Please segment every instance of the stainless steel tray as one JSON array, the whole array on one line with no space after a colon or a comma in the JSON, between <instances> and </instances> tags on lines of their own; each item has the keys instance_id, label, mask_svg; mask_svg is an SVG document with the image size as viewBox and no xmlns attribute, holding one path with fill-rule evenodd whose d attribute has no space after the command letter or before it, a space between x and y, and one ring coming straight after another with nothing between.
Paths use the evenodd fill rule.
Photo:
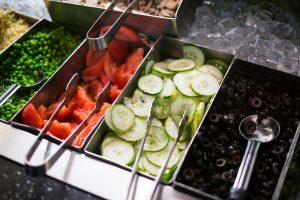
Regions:
<instances>
[{"instance_id":1,"label":"stainless steel tray","mask_svg":"<svg viewBox=\"0 0 300 200\"><path fill-rule=\"evenodd\" d=\"M182 48L185 45L189 43L165 36L162 36L156 43L147 56L144 60L141 67L138 68L138 69L127 85L126 87L114 103L117 104L122 103L124 97L130 97L134 91L137 87L137 82L143 71L145 66L149 60L159 61L166 58L179 58L183 57ZM105 162L109 163L120 168L125 169L129 171L131 167L120 164L109 159L99 155L99 146L108 127L107 126L104 120L103 120L93 135L91 139L88 143L85 149L86 154L93 157ZM200 47L203 51L206 58L213 58L220 59L230 64L233 59L233 55L210 49ZM154 177L144 173L138 173L142 175L151 179L154 179ZM169 182L167 183L172 183L172 180Z\"/></svg>"},{"instance_id":2,"label":"stainless steel tray","mask_svg":"<svg viewBox=\"0 0 300 200\"><path fill-rule=\"evenodd\" d=\"M201 0L182 0L182 1L177 10L175 18L167 18L144 14L131 14L127 19L124 25L125 25L137 31L145 34L152 37L149 38L156 41L160 36L164 34L172 36L182 36L186 33L187 28L194 20L194 13L197 7L201 5L203 1ZM54 21L76 26L84 28L87 32L92 25L104 10L103 8L99 8L76 4L62 2L50 0L48 4L48 9L51 17ZM107 24L112 24L115 20L120 14L120 12L116 11L109 20L108 18Z\"/></svg>"},{"instance_id":3,"label":"stainless steel tray","mask_svg":"<svg viewBox=\"0 0 300 200\"><path fill-rule=\"evenodd\" d=\"M272 81L272 83L276 83L280 86L284 87L289 86L289 91L286 91L292 96L299 94L299 88L294 88L294 86L300 84L300 78L286 73L254 64L238 59L234 61L234 62L226 77L223 81L223 86L231 81L233 76L235 75L235 71L239 70L244 72L250 74L251 80L255 80ZM201 190L195 188L182 182L179 178L183 176L183 170L186 166L187 162L188 163L194 162L189 159L191 156L191 146L195 143L196 137L199 137L198 141L201 140L201 136L198 131L198 136L194 137L193 141L190 144L190 148L186 153L175 173L176 177L174 181L174 188L185 191L191 194L195 194L203 198L217 200L221 199L213 194L205 192ZM273 194L272 199L278 199L283 186L284 181L296 146L299 137L300 131L300 122L296 131L296 128L290 144L288 144L288 152L284 163L281 169L280 175L277 182L276 187L272 193ZM201 126L207 127L208 117L211 112L218 112L221 107L217 105L221 102L220 99L224 94L219 90L212 104L210 109L203 120ZM209 128L205 130L209 132ZM276 140L272 141L276 143Z\"/></svg>"},{"instance_id":4,"label":"stainless steel tray","mask_svg":"<svg viewBox=\"0 0 300 200\"><path fill-rule=\"evenodd\" d=\"M46 27L55 28L59 26L61 26L61 24L51 22L45 19L40 19L42 20L37 21L29 30L18 39L14 42L21 42L27 39L29 34L35 33L36 32ZM1 62L5 59L6 59L9 53L13 47L13 42L0 56L0 62ZM69 27L63 26L65 27L72 32L83 35L83 30L76 27ZM43 82L40 83L42 84L35 86L36 90L37 90L45 83ZM16 93L18 93L18 91L16 91L13 95ZM16 112L16 114L12 119L18 114ZM22 90L23 90L23 88L19 89ZM60 68L59 66L57 70ZM1 121L3 121L2 119Z\"/></svg>"}]
</instances>

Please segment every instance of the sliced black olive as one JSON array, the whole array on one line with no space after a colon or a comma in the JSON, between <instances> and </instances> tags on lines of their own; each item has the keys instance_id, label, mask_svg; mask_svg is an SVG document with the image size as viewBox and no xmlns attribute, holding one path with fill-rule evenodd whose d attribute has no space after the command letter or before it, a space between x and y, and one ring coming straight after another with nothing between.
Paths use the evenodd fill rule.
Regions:
<instances>
[{"instance_id":1,"label":"sliced black olive","mask_svg":"<svg viewBox=\"0 0 300 200\"><path fill-rule=\"evenodd\" d=\"M226 100L226 106L229 107L233 107L234 104L233 103L231 100Z\"/></svg>"},{"instance_id":2,"label":"sliced black olive","mask_svg":"<svg viewBox=\"0 0 300 200\"><path fill-rule=\"evenodd\" d=\"M183 170L183 176L186 181L193 181L191 180L195 177L195 173L194 169L190 168L187 168Z\"/></svg>"},{"instance_id":3,"label":"sliced black olive","mask_svg":"<svg viewBox=\"0 0 300 200\"><path fill-rule=\"evenodd\" d=\"M247 121L244 127L244 128L243 132L244 130L246 134L253 134L253 133L256 129L256 123L252 121L248 121L248 123Z\"/></svg>"},{"instance_id":4,"label":"sliced black olive","mask_svg":"<svg viewBox=\"0 0 300 200\"><path fill-rule=\"evenodd\" d=\"M277 101L277 97L275 95L271 94L270 94L267 96L267 100L272 103L273 103Z\"/></svg>"},{"instance_id":5,"label":"sliced black olive","mask_svg":"<svg viewBox=\"0 0 300 200\"><path fill-rule=\"evenodd\" d=\"M226 160L222 158L218 159L215 161L215 166L220 167L224 167L226 164Z\"/></svg>"},{"instance_id":6,"label":"sliced black olive","mask_svg":"<svg viewBox=\"0 0 300 200\"><path fill-rule=\"evenodd\" d=\"M209 119L211 122L219 122L220 116L218 113L213 113L215 112L211 113L210 112Z\"/></svg>"},{"instance_id":7,"label":"sliced black olive","mask_svg":"<svg viewBox=\"0 0 300 200\"><path fill-rule=\"evenodd\" d=\"M276 145L272 150L272 153L275 154L280 154L284 152L284 147L280 145Z\"/></svg>"},{"instance_id":8,"label":"sliced black olive","mask_svg":"<svg viewBox=\"0 0 300 200\"><path fill-rule=\"evenodd\" d=\"M225 181L231 182L232 177L233 179L232 172L228 171L226 171L221 174L221 178Z\"/></svg>"},{"instance_id":9,"label":"sliced black olive","mask_svg":"<svg viewBox=\"0 0 300 200\"><path fill-rule=\"evenodd\" d=\"M238 82L236 85L236 89L241 92L245 92L246 88L246 87L245 83L241 82Z\"/></svg>"},{"instance_id":10,"label":"sliced black olive","mask_svg":"<svg viewBox=\"0 0 300 200\"><path fill-rule=\"evenodd\" d=\"M208 147L212 146L212 142L210 142L207 138L203 137L203 139L202 137L200 141L202 145L202 146L207 147Z\"/></svg>"},{"instance_id":11,"label":"sliced black olive","mask_svg":"<svg viewBox=\"0 0 300 200\"><path fill-rule=\"evenodd\" d=\"M265 163L263 162L258 161L255 166L256 171L260 173L264 172L265 170Z\"/></svg>"},{"instance_id":12,"label":"sliced black olive","mask_svg":"<svg viewBox=\"0 0 300 200\"><path fill-rule=\"evenodd\" d=\"M252 98L251 103L252 106L256 108L257 108L261 107L262 103L262 100L258 97L254 97L256 98Z\"/></svg>"},{"instance_id":13,"label":"sliced black olive","mask_svg":"<svg viewBox=\"0 0 300 200\"><path fill-rule=\"evenodd\" d=\"M233 96L234 94L234 88L232 87L228 87L227 89L227 93L229 96Z\"/></svg>"},{"instance_id":14,"label":"sliced black olive","mask_svg":"<svg viewBox=\"0 0 300 200\"><path fill-rule=\"evenodd\" d=\"M237 154L233 156L231 162L234 166L235 164L235 166L240 164L241 160L241 156L238 154Z\"/></svg>"},{"instance_id":15,"label":"sliced black olive","mask_svg":"<svg viewBox=\"0 0 300 200\"><path fill-rule=\"evenodd\" d=\"M279 108L279 105L275 103L273 104L271 104L269 105L272 110L275 110Z\"/></svg>"}]
</instances>

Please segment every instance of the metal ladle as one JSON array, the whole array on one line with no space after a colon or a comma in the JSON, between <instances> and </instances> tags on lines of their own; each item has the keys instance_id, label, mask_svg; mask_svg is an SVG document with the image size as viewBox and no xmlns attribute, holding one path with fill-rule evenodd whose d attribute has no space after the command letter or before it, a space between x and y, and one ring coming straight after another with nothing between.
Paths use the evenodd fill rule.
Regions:
<instances>
[{"instance_id":1,"label":"metal ladle","mask_svg":"<svg viewBox=\"0 0 300 200\"><path fill-rule=\"evenodd\" d=\"M43 71L39 71L38 74L39 72L39 79L37 81L30 85L25 86L15 83L3 93L0 97L0 106L2 106L16 91L22 87L25 88L30 88L38 85L42 82L44 81L45 77L45 75Z\"/></svg>"},{"instance_id":2,"label":"metal ladle","mask_svg":"<svg viewBox=\"0 0 300 200\"><path fill-rule=\"evenodd\" d=\"M278 122L273 118L268 116L267 118L259 120L257 115L252 115L243 119L240 124L239 127L240 134L246 139L248 140L247 147L244 154L241 164L239 168L238 173L233 186L231 189L229 199L247 199L247 193L246 193L254 166L259 148L261 143L266 143L271 141L275 139L279 134L280 130L280 126Z\"/></svg>"}]
</instances>

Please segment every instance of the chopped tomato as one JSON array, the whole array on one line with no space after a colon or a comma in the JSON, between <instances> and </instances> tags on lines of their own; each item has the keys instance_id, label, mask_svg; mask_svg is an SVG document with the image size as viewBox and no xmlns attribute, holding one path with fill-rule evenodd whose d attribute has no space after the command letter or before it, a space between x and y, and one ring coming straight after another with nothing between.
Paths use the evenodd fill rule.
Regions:
<instances>
[{"instance_id":1,"label":"chopped tomato","mask_svg":"<svg viewBox=\"0 0 300 200\"><path fill-rule=\"evenodd\" d=\"M71 132L72 129L70 123L61 123L56 120L54 120L49 130L53 135L63 140L66 139Z\"/></svg>"},{"instance_id":2,"label":"chopped tomato","mask_svg":"<svg viewBox=\"0 0 300 200\"><path fill-rule=\"evenodd\" d=\"M95 102L93 101L89 101L85 102L82 106L77 106L73 111L73 117L76 122L81 123L88 115L95 106Z\"/></svg>"},{"instance_id":3,"label":"chopped tomato","mask_svg":"<svg viewBox=\"0 0 300 200\"><path fill-rule=\"evenodd\" d=\"M95 63L89 67L84 69L81 74L81 78L82 78L84 82L88 82L97 78L103 71L103 65L104 59L101 59L99 60Z\"/></svg>"},{"instance_id":4,"label":"chopped tomato","mask_svg":"<svg viewBox=\"0 0 300 200\"><path fill-rule=\"evenodd\" d=\"M104 72L106 76L109 80L109 81L113 81L114 75L117 65L117 64L108 51L107 54L107 55L104 61ZM99 75L101 76L104 74Z\"/></svg>"},{"instance_id":5,"label":"chopped tomato","mask_svg":"<svg viewBox=\"0 0 300 200\"><path fill-rule=\"evenodd\" d=\"M38 109L37 110L37 111L43 120L46 119L47 119L46 108L44 105L40 105Z\"/></svg>"},{"instance_id":6,"label":"chopped tomato","mask_svg":"<svg viewBox=\"0 0 300 200\"><path fill-rule=\"evenodd\" d=\"M127 64L122 64L116 71L114 78L115 82L117 85L119 89L123 89L127 83L130 79L132 75L126 71L127 66L125 65Z\"/></svg>"},{"instance_id":7,"label":"chopped tomato","mask_svg":"<svg viewBox=\"0 0 300 200\"><path fill-rule=\"evenodd\" d=\"M110 80L108 76L107 77L104 73L102 74L101 75L99 78L100 81L103 86L107 85Z\"/></svg>"},{"instance_id":8,"label":"chopped tomato","mask_svg":"<svg viewBox=\"0 0 300 200\"><path fill-rule=\"evenodd\" d=\"M93 49L89 49L86 56L86 66L87 68L93 65L94 64L103 57L104 53L103 51L94 51Z\"/></svg>"},{"instance_id":9,"label":"chopped tomato","mask_svg":"<svg viewBox=\"0 0 300 200\"><path fill-rule=\"evenodd\" d=\"M24 109L22 115L22 119L24 123L30 126L37 128L42 128L43 126L43 120L41 116L40 116L38 112L33 105L34 104L29 103Z\"/></svg>"},{"instance_id":10,"label":"chopped tomato","mask_svg":"<svg viewBox=\"0 0 300 200\"><path fill-rule=\"evenodd\" d=\"M112 102L115 101L122 91L121 89L117 89L119 88L115 85L111 87L110 94L110 98Z\"/></svg>"},{"instance_id":11,"label":"chopped tomato","mask_svg":"<svg viewBox=\"0 0 300 200\"><path fill-rule=\"evenodd\" d=\"M59 102L56 102L52 104L47 108L46 112L47 118L50 118L53 114L55 110L56 110L59 105L61 101L57 101Z\"/></svg>"},{"instance_id":12,"label":"chopped tomato","mask_svg":"<svg viewBox=\"0 0 300 200\"><path fill-rule=\"evenodd\" d=\"M77 106L82 107L83 107L86 102L88 102L92 101L91 97L87 94L87 92L85 88L81 86L78 86L76 95L75 96L75 100L77 104Z\"/></svg>"},{"instance_id":13,"label":"chopped tomato","mask_svg":"<svg viewBox=\"0 0 300 200\"><path fill-rule=\"evenodd\" d=\"M121 40L133 43L137 43L139 41L139 37L138 37L137 33L130 29L124 26L122 26L117 33L115 37L120 40ZM100 33L103 35L108 31L111 26L111 25L103 27L102 26Z\"/></svg>"},{"instance_id":14,"label":"chopped tomato","mask_svg":"<svg viewBox=\"0 0 300 200\"><path fill-rule=\"evenodd\" d=\"M111 105L111 104L105 102L101 108L100 111L100 115L103 116L105 112Z\"/></svg>"},{"instance_id":15,"label":"chopped tomato","mask_svg":"<svg viewBox=\"0 0 300 200\"><path fill-rule=\"evenodd\" d=\"M133 74L141 63L143 59L144 53L144 49L142 48L138 48L131 53L126 61L126 67L127 65L126 71L130 73L131 74Z\"/></svg>"},{"instance_id":16,"label":"chopped tomato","mask_svg":"<svg viewBox=\"0 0 300 200\"><path fill-rule=\"evenodd\" d=\"M73 100L68 104L70 105L64 106L63 107L58 113L57 117L56 117L58 121L63 121L69 118L72 114L73 109L75 108L76 104L75 100Z\"/></svg>"},{"instance_id":17,"label":"chopped tomato","mask_svg":"<svg viewBox=\"0 0 300 200\"><path fill-rule=\"evenodd\" d=\"M96 79L92 81L89 84L89 91L93 98L96 99L100 92L102 92L103 88L103 86L98 79Z\"/></svg>"},{"instance_id":18,"label":"chopped tomato","mask_svg":"<svg viewBox=\"0 0 300 200\"><path fill-rule=\"evenodd\" d=\"M120 64L126 59L129 53L129 49L127 43L124 41L116 39L113 39L110 43L108 47L108 51L117 63Z\"/></svg>"}]
</instances>

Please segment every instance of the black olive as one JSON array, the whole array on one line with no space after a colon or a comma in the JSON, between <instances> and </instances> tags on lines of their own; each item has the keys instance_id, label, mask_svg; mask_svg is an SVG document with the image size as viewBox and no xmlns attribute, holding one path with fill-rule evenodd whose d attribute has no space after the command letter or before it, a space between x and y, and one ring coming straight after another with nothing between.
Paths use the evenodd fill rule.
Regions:
<instances>
[{"instance_id":1,"label":"black olive","mask_svg":"<svg viewBox=\"0 0 300 200\"><path fill-rule=\"evenodd\" d=\"M226 171L221 174L221 178L225 181L231 182L232 178L233 178L232 173L233 172L227 171Z\"/></svg>"},{"instance_id":2,"label":"black olive","mask_svg":"<svg viewBox=\"0 0 300 200\"><path fill-rule=\"evenodd\" d=\"M226 160L222 158L218 159L215 161L215 166L220 167L224 167L226 164Z\"/></svg>"},{"instance_id":3,"label":"black olive","mask_svg":"<svg viewBox=\"0 0 300 200\"><path fill-rule=\"evenodd\" d=\"M234 88L232 87L228 87L227 89L227 93L229 96L233 96L234 94Z\"/></svg>"},{"instance_id":4,"label":"black olive","mask_svg":"<svg viewBox=\"0 0 300 200\"><path fill-rule=\"evenodd\" d=\"M251 105L256 108L257 108L261 107L262 103L262 100L258 97L256 97L251 100Z\"/></svg>"},{"instance_id":5,"label":"black olive","mask_svg":"<svg viewBox=\"0 0 300 200\"><path fill-rule=\"evenodd\" d=\"M209 114L209 120L212 122L219 122L220 116L218 113L213 113L215 112Z\"/></svg>"},{"instance_id":6,"label":"black olive","mask_svg":"<svg viewBox=\"0 0 300 200\"><path fill-rule=\"evenodd\" d=\"M213 141L215 145L221 146L226 143L225 142L223 139L222 139L218 137L213 140Z\"/></svg>"},{"instance_id":7,"label":"black olive","mask_svg":"<svg viewBox=\"0 0 300 200\"><path fill-rule=\"evenodd\" d=\"M277 97L272 94L269 94L267 97L268 101L272 103L276 102L277 101Z\"/></svg>"},{"instance_id":8,"label":"black olive","mask_svg":"<svg viewBox=\"0 0 300 200\"><path fill-rule=\"evenodd\" d=\"M236 89L240 92L245 92L246 88L246 87L245 83L239 82L236 84Z\"/></svg>"},{"instance_id":9,"label":"black olive","mask_svg":"<svg viewBox=\"0 0 300 200\"><path fill-rule=\"evenodd\" d=\"M183 170L183 175L185 180L188 181L192 181L195 176L195 172L194 169L190 168L187 168Z\"/></svg>"},{"instance_id":10,"label":"black olive","mask_svg":"<svg viewBox=\"0 0 300 200\"><path fill-rule=\"evenodd\" d=\"M279 108L279 105L275 103L273 104L271 104L269 105L272 110L275 110Z\"/></svg>"},{"instance_id":11,"label":"black olive","mask_svg":"<svg viewBox=\"0 0 300 200\"><path fill-rule=\"evenodd\" d=\"M266 166L264 162L258 161L255 166L256 171L259 173L261 173L265 171L265 166Z\"/></svg>"},{"instance_id":12,"label":"black olive","mask_svg":"<svg viewBox=\"0 0 300 200\"><path fill-rule=\"evenodd\" d=\"M202 145L202 146L207 147L213 146L212 145L212 144L207 138L203 137L203 139L202 137L200 141Z\"/></svg>"},{"instance_id":13,"label":"black olive","mask_svg":"<svg viewBox=\"0 0 300 200\"><path fill-rule=\"evenodd\" d=\"M226 100L226 106L230 108L231 106L232 108L234 104L233 103L231 100Z\"/></svg>"},{"instance_id":14,"label":"black olive","mask_svg":"<svg viewBox=\"0 0 300 200\"><path fill-rule=\"evenodd\" d=\"M275 154L280 154L284 152L284 147L282 146L277 145L272 149L272 153Z\"/></svg>"}]
</instances>

